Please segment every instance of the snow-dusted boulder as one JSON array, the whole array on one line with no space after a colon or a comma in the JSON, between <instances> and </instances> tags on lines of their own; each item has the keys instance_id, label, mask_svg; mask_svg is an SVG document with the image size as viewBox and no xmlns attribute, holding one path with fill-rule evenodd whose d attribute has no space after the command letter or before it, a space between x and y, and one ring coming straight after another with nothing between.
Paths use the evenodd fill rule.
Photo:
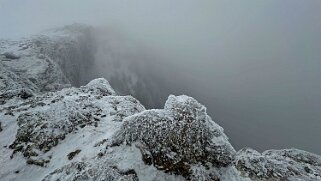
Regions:
<instances>
[{"instance_id":1,"label":"snow-dusted boulder","mask_svg":"<svg viewBox=\"0 0 321 181\"><path fill-rule=\"evenodd\" d=\"M321 180L321 157L317 155L307 152L300 150L295 149L275 150L268 150L262 153L262 154L252 149L248 148L244 148L237 153L234 162L237 169L241 172L243 176L247 176L254 180L290 180L294 181L299 180Z\"/></svg>"},{"instance_id":2,"label":"snow-dusted boulder","mask_svg":"<svg viewBox=\"0 0 321 181\"><path fill-rule=\"evenodd\" d=\"M6 52L2 54L6 59L4 60L9 61L13 59L19 59L20 57L20 56L13 54L15 53L10 52Z\"/></svg>"},{"instance_id":3,"label":"snow-dusted boulder","mask_svg":"<svg viewBox=\"0 0 321 181\"><path fill-rule=\"evenodd\" d=\"M20 105L13 107L9 107L6 111L13 115L19 114L17 121L18 127L15 141L10 146L13 151L12 158L16 153L21 152L27 159L27 163L43 166L50 161L50 157L43 157L42 155L47 152L53 147L57 146L60 141L64 140L67 135L76 131L80 130L86 126L91 126L98 127L100 122L103 118L107 117L114 121L118 121L122 118L135 114L144 110L144 108L135 98L128 96L117 96L109 84L105 79L95 79L85 86L78 88L68 88L54 93L50 92L46 94L32 98Z\"/></svg>"},{"instance_id":4,"label":"snow-dusted boulder","mask_svg":"<svg viewBox=\"0 0 321 181\"><path fill-rule=\"evenodd\" d=\"M232 162L235 151L229 142L221 127L214 122L206 113L206 108L191 97L185 96L176 96L170 95L166 103L164 110L148 110L132 116L125 119L123 126L119 132L114 136L113 145L139 143L137 145L141 150L145 164L154 164L157 168L179 174L188 178L192 173L191 165L201 163L207 166L213 166L218 168L227 166Z\"/></svg>"},{"instance_id":5,"label":"snow-dusted boulder","mask_svg":"<svg viewBox=\"0 0 321 181\"><path fill-rule=\"evenodd\" d=\"M89 93L105 96L114 95L115 97L116 93L113 88L112 88L107 80L103 78L97 78L99 79L95 79L89 82L86 86L81 88L82 91L88 93L88 90L92 92Z\"/></svg>"},{"instance_id":6,"label":"snow-dusted boulder","mask_svg":"<svg viewBox=\"0 0 321 181\"><path fill-rule=\"evenodd\" d=\"M20 89L29 89L33 91L34 91L37 89L36 85L35 85L30 81L29 80L19 76L13 72L8 69L10 68L6 67L0 60L0 94L3 94L9 91Z\"/></svg>"}]
</instances>

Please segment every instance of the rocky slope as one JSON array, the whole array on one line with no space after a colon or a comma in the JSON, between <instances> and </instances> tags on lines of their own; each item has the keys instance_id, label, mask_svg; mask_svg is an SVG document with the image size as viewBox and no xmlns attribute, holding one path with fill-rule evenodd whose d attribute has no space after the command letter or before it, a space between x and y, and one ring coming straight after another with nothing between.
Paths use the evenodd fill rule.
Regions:
<instances>
[{"instance_id":1,"label":"rocky slope","mask_svg":"<svg viewBox=\"0 0 321 181\"><path fill-rule=\"evenodd\" d=\"M73 25L50 31L38 36L17 41L7 40L0 40L0 180L186 180L321 180L321 156L295 149L277 150L270 150L260 153L247 147L237 152L230 143L222 127L216 124L206 112L206 107L193 98L184 95L180 96L169 96L163 109L146 110L142 104L132 96L120 96L109 84L107 80L101 78L90 81L87 85L79 87L70 87L84 83L84 75L92 64L96 47L91 35L92 28L79 25Z\"/></svg>"}]
</instances>

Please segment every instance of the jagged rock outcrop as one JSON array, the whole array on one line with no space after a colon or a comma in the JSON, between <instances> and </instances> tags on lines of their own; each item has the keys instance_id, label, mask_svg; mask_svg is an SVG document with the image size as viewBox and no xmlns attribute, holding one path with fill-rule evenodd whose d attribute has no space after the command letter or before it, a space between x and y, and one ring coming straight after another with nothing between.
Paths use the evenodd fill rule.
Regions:
<instances>
[{"instance_id":1,"label":"jagged rock outcrop","mask_svg":"<svg viewBox=\"0 0 321 181\"><path fill-rule=\"evenodd\" d=\"M92 53L96 47L90 37L91 28L79 25L73 25L48 32L44 35L18 41L0 40L0 180L140 180L273 180L321 180L321 157L311 153L295 149L275 150L270 150L260 153L250 148L246 148L236 152L221 128L207 115L205 107L193 98L186 96L169 96L163 109L145 110L144 106L132 96L119 96L106 80L102 78L92 80L87 85L78 87L69 87L83 82L85 69L91 66ZM89 54L81 57L80 52Z\"/></svg>"},{"instance_id":2,"label":"jagged rock outcrop","mask_svg":"<svg viewBox=\"0 0 321 181\"><path fill-rule=\"evenodd\" d=\"M95 45L92 43L91 32L91 27L75 24L70 26L66 26L62 28L45 32L41 35L31 37L30 39L14 40L0 40L0 71L1 75L0 86L1 88L0 93L7 90L13 90L21 87L26 89L27 88L37 92L42 92L59 90L66 87L70 87L71 84L78 86L83 82L84 76L82 73L93 64L90 60L94 60ZM9 83L13 81L17 83Z\"/></svg>"},{"instance_id":3,"label":"jagged rock outcrop","mask_svg":"<svg viewBox=\"0 0 321 181\"><path fill-rule=\"evenodd\" d=\"M275 150L268 150L262 153L262 154L250 148L244 148L237 153L234 162L237 169L245 176L247 176L254 180L321 180L321 167L321 157L317 155L300 150L295 149Z\"/></svg>"},{"instance_id":4,"label":"jagged rock outcrop","mask_svg":"<svg viewBox=\"0 0 321 181\"><path fill-rule=\"evenodd\" d=\"M12 91L22 89L28 89L34 91L37 89L35 85L32 82L25 78L21 76L19 76L13 72L11 71L0 61L0 93L3 94L7 92L8 91ZM6 97L2 96L0 98L4 99Z\"/></svg>"},{"instance_id":5,"label":"jagged rock outcrop","mask_svg":"<svg viewBox=\"0 0 321 181\"><path fill-rule=\"evenodd\" d=\"M128 144L138 142L143 144L138 146L141 149L145 163L152 164L158 168L188 177L192 174L192 165L200 163L204 165L210 165L218 168L228 166L232 161L235 153L234 149L229 142L221 127L214 122L206 113L206 108L191 97L185 96L175 96L171 95L166 102L164 110L147 110L125 119L123 126L119 132L115 135L113 144L119 145L121 143Z\"/></svg>"},{"instance_id":6,"label":"jagged rock outcrop","mask_svg":"<svg viewBox=\"0 0 321 181\"><path fill-rule=\"evenodd\" d=\"M68 88L54 93L50 92L43 95L32 98L17 107L9 107L7 111L13 114L19 113L17 120L18 127L15 141L9 147L14 150L12 157L18 152L21 152L29 164L35 164L43 166L50 161L50 158L42 158L42 153L48 152L51 148L58 145L60 141L64 140L66 136L87 126L91 126L98 127L102 118L107 117L115 121L131 115L135 114L144 110L144 108L137 100L130 96L116 96L116 94L105 79L95 79L85 86L78 88Z\"/></svg>"}]
</instances>

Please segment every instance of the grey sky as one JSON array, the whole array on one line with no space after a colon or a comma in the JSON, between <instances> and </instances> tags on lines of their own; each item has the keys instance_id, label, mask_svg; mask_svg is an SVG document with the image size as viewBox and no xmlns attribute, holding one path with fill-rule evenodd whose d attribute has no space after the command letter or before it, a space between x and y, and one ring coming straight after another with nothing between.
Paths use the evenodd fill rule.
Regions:
<instances>
[{"instance_id":1,"label":"grey sky","mask_svg":"<svg viewBox=\"0 0 321 181\"><path fill-rule=\"evenodd\" d=\"M106 25L123 32L132 39L151 48L163 56L162 60L167 64L176 67L182 76L176 80L184 80L186 85L177 84L188 88L181 92L194 96L207 106L210 113L220 125L224 127L233 144L239 147L250 146L260 150L271 148L296 147L321 154L321 144L319 144L321 136L321 0L313 0L192 0L75 0L0 0L0 38L11 38L30 35L45 29L75 22L96 25Z\"/></svg>"}]
</instances>

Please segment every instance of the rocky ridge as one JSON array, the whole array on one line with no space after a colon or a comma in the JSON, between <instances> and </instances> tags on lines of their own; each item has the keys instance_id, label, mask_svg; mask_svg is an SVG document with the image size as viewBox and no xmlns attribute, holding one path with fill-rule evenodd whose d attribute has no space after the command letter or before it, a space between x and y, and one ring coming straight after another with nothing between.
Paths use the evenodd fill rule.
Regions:
<instances>
[{"instance_id":1,"label":"rocky ridge","mask_svg":"<svg viewBox=\"0 0 321 181\"><path fill-rule=\"evenodd\" d=\"M0 40L0 176L0 180L186 180L321 180L321 157L315 154L296 149L270 150L260 153L247 147L237 152L230 143L222 127L216 124L206 112L206 107L193 98L184 95L180 96L170 95L163 109L146 110L142 104L132 96L121 96L110 86L108 81L102 78L90 81L87 85L78 87L70 87L80 83L82 75L91 64L95 45L91 45L90 27L79 25L71 25L30 38L16 41ZM82 57L84 51L88 56Z\"/></svg>"}]
</instances>

